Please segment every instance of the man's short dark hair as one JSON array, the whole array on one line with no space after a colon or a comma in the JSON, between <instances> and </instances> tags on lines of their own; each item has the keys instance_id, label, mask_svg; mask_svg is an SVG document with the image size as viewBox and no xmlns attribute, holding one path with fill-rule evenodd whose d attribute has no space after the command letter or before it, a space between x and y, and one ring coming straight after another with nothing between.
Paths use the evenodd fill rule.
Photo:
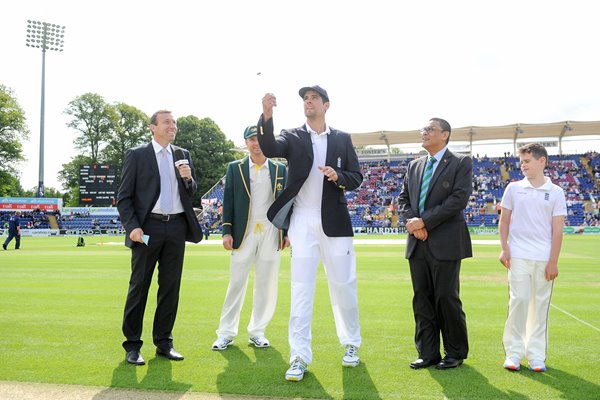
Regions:
<instances>
[{"instance_id":1,"label":"man's short dark hair","mask_svg":"<svg viewBox=\"0 0 600 400\"><path fill-rule=\"evenodd\" d=\"M540 143L529 143L518 148L518 154L520 155L527 154L531 154L537 161L541 157L545 157L546 161L546 165L548 165L548 154L546 148Z\"/></svg>"},{"instance_id":2,"label":"man's short dark hair","mask_svg":"<svg viewBox=\"0 0 600 400\"><path fill-rule=\"evenodd\" d=\"M446 120L439 118L433 117L435 118L430 118L431 121L435 121L439 123L442 130L443 131L448 131L449 133L449 135L446 141L446 145L448 143L450 138L451 132L451 126Z\"/></svg>"},{"instance_id":3,"label":"man's short dark hair","mask_svg":"<svg viewBox=\"0 0 600 400\"><path fill-rule=\"evenodd\" d=\"M164 109L162 110L157 111L151 116L150 120L150 124L155 125L157 124L157 117L159 114L163 114L172 113L171 111L165 110Z\"/></svg>"}]
</instances>

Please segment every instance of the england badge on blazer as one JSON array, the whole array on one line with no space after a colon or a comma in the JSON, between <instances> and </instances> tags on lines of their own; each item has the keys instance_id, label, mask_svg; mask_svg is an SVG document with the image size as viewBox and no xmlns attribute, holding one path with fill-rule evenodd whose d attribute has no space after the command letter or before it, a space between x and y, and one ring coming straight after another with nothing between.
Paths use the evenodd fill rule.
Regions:
<instances>
[{"instance_id":1,"label":"england badge on blazer","mask_svg":"<svg viewBox=\"0 0 600 400\"><path fill-rule=\"evenodd\" d=\"M341 168L341 163L342 165L341 161L341 157L338 157L337 160L337 168Z\"/></svg>"}]
</instances>

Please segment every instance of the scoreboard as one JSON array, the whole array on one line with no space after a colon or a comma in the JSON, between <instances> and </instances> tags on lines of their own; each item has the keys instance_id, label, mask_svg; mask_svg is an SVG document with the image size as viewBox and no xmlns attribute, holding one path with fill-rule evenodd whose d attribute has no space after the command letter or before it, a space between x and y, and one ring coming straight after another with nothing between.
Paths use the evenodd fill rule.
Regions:
<instances>
[{"instance_id":1,"label":"scoreboard","mask_svg":"<svg viewBox=\"0 0 600 400\"><path fill-rule=\"evenodd\" d=\"M116 206L118 188L117 173L117 166L106 164L92 164L90 165L80 165L79 176L79 202L81 206Z\"/></svg>"}]
</instances>

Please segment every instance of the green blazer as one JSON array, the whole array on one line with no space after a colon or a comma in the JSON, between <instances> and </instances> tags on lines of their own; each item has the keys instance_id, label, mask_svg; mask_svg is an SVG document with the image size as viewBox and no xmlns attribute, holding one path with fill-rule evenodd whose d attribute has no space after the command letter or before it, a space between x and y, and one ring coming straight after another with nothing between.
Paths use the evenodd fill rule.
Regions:
<instances>
[{"instance_id":1,"label":"green blazer","mask_svg":"<svg viewBox=\"0 0 600 400\"><path fill-rule=\"evenodd\" d=\"M231 234L233 238L233 248L236 249L240 247L245 236L248 227L250 210L251 190L249 174L249 158L247 155L245 158L229 163L227 168L223 203L222 226L222 235ZM284 191L287 177L287 171L285 165L267 158L271 181L273 201ZM281 242L287 232L279 230L279 245L281 249Z\"/></svg>"}]
</instances>

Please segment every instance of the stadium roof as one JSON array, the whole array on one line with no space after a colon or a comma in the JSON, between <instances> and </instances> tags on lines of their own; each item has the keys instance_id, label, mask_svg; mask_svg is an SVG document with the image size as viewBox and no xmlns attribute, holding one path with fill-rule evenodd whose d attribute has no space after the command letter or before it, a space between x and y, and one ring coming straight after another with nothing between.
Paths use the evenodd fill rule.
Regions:
<instances>
[{"instance_id":1,"label":"stadium roof","mask_svg":"<svg viewBox=\"0 0 600 400\"><path fill-rule=\"evenodd\" d=\"M519 139L528 139L552 137L557 139L560 143L564 137L595 135L600 135L600 121L565 121L561 122L538 124L515 124L511 125L482 127L478 126L470 126L452 129L451 136L451 142L465 141L471 144L476 141L499 140L509 140L514 143ZM351 134L354 146L359 147L370 145L387 145L420 143L420 130L412 130L410 131L382 131Z\"/></svg>"}]
</instances>

